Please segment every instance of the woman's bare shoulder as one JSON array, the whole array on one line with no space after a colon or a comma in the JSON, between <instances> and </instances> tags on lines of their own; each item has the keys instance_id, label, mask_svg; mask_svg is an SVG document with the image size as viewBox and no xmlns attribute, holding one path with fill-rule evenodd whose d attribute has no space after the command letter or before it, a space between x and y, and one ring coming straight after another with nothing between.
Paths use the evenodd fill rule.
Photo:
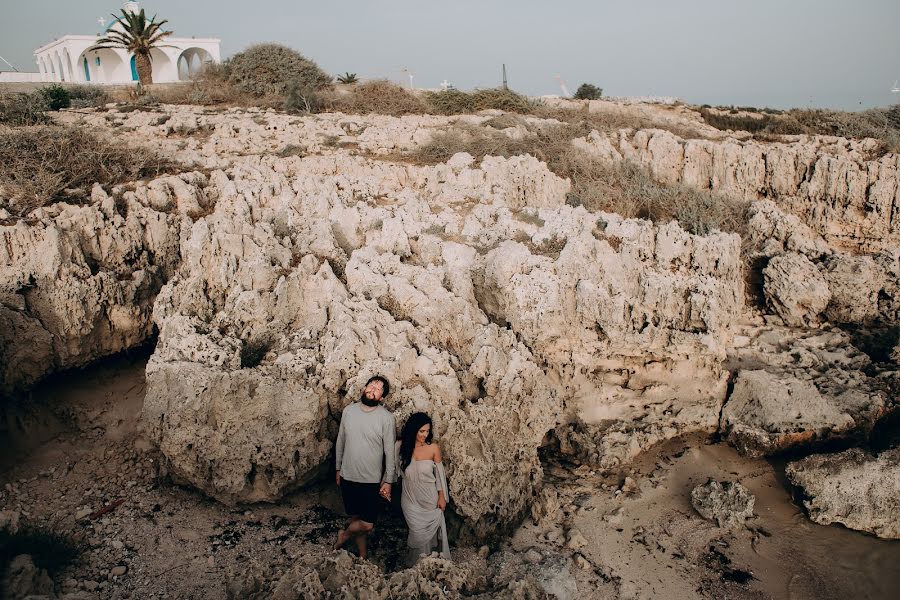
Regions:
<instances>
[{"instance_id":1,"label":"woman's bare shoulder","mask_svg":"<svg viewBox=\"0 0 900 600\"><path fill-rule=\"evenodd\" d=\"M441 462L442 458L441 450L438 441L432 441L430 446L432 453L432 460L435 462Z\"/></svg>"}]
</instances>

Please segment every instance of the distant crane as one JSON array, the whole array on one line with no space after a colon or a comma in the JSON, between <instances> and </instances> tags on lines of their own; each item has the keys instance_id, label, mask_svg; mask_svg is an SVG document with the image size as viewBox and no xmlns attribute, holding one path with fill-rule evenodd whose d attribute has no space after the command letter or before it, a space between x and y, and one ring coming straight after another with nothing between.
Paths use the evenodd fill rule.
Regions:
<instances>
[{"instance_id":1,"label":"distant crane","mask_svg":"<svg viewBox=\"0 0 900 600\"><path fill-rule=\"evenodd\" d=\"M895 82L891 90L892 93L900 93L900 80L895 80Z\"/></svg>"},{"instance_id":2,"label":"distant crane","mask_svg":"<svg viewBox=\"0 0 900 600\"><path fill-rule=\"evenodd\" d=\"M563 97L571 97L570 93L565 82L559 74L554 77L558 83L561 89Z\"/></svg>"}]
</instances>

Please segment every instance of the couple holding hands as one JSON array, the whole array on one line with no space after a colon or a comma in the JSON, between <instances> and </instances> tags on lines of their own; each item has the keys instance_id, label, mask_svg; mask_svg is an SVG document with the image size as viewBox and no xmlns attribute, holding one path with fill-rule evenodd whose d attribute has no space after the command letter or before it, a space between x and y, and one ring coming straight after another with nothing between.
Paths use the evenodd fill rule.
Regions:
<instances>
[{"instance_id":1,"label":"couple holding hands","mask_svg":"<svg viewBox=\"0 0 900 600\"><path fill-rule=\"evenodd\" d=\"M369 378L359 401L349 405L343 410L336 446L336 477L350 521L346 528L339 531L334 548L338 549L351 540L355 540L361 559L367 556L366 539L374 529L381 507L381 497L390 502L392 487L398 476L402 479L401 505L408 528L409 565L436 549L445 557L450 558L444 512L449 496L440 448L433 440L432 423L428 415L420 412L412 414L404 425L400 441L395 440L396 425L393 414L382 405L382 400L390 393L389 383L383 376Z\"/></svg>"}]
</instances>

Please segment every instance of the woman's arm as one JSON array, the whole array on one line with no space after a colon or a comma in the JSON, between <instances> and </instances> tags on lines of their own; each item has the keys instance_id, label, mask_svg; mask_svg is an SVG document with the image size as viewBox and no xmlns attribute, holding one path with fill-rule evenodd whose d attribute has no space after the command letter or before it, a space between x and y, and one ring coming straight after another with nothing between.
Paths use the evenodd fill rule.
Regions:
<instances>
[{"instance_id":1,"label":"woman's arm","mask_svg":"<svg viewBox=\"0 0 900 600\"><path fill-rule=\"evenodd\" d=\"M439 446L436 442L432 443L433 449L432 459L436 466L436 481L438 493L437 507L442 511L446 509L447 499L445 494L446 482L443 475L442 455Z\"/></svg>"}]
</instances>

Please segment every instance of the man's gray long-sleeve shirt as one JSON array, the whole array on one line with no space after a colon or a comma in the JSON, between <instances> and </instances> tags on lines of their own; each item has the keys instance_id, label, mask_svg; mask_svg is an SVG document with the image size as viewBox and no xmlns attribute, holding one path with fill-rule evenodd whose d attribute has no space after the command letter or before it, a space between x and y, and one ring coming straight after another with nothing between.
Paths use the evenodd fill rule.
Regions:
<instances>
[{"instance_id":1,"label":"man's gray long-sleeve shirt","mask_svg":"<svg viewBox=\"0 0 900 600\"><path fill-rule=\"evenodd\" d=\"M343 409L336 446L336 469L341 472L341 477L350 481L364 483L395 482L395 420L393 414L381 405L369 412L363 410L361 403L356 402ZM384 462L384 477L382 477L382 466Z\"/></svg>"}]
</instances>

